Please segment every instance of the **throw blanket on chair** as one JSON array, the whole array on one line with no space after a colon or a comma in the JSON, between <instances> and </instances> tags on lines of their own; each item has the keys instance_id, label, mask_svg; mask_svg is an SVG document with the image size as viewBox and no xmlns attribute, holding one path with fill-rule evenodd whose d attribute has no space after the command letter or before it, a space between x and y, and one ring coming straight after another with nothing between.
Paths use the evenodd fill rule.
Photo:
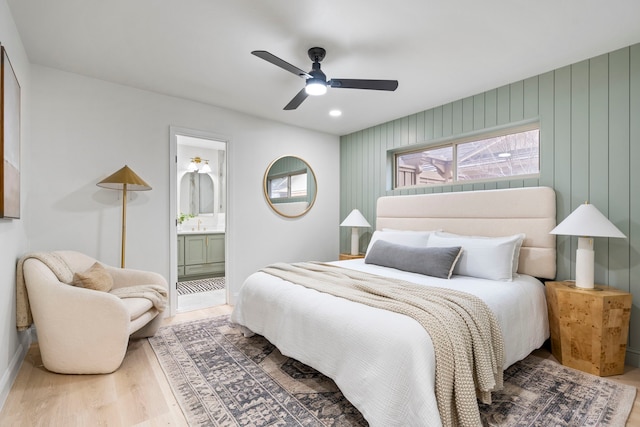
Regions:
<instances>
[{"instance_id":1,"label":"throw blanket on chair","mask_svg":"<svg viewBox=\"0 0 640 427\"><path fill-rule=\"evenodd\" d=\"M16 325L18 330L21 331L28 329L33 323L26 286L24 279L23 265L25 260L32 258L39 260L48 266L55 274L59 281L70 284L73 279L73 272L64 259L58 254L54 252L36 252L25 255L18 261L16 275Z\"/></svg>"},{"instance_id":2,"label":"throw blanket on chair","mask_svg":"<svg viewBox=\"0 0 640 427\"><path fill-rule=\"evenodd\" d=\"M477 297L460 291L418 285L396 279L392 279L322 263L298 263L292 264L278 263L266 267L262 271L285 280L313 289L374 307L392 311L409 316L419 322L429 334L433 342L436 362L435 379L436 400L443 426L481 426L477 397L487 404L491 402L491 391L500 390L503 386L504 345L501 329L494 315L485 303Z\"/></svg>"},{"instance_id":3,"label":"throw blanket on chair","mask_svg":"<svg viewBox=\"0 0 640 427\"><path fill-rule=\"evenodd\" d=\"M151 301L156 309L160 312L164 311L166 307L167 297L168 296L167 291L163 286L155 285L136 285L134 286L112 289L110 293L121 298L145 298Z\"/></svg>"}]
</instances>

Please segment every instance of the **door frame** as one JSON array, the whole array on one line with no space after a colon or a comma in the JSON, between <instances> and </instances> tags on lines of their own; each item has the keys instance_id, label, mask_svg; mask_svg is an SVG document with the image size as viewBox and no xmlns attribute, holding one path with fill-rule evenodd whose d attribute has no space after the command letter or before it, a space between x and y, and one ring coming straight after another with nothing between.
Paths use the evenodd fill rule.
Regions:
<instances>
[{"instance_id":1,"label":"door frame","mask_svg":"<svg viewBox=\"0 0 640 427\"><path fill-rule=\"evenodd\" d=\"M177 196L177 135L225 143L225 173L224 177L226 198L225 217L225 275L226 279L225 298L227 305L230 300L229 284L230 280L229 248L230 244L229 215L231 197L229 191L229 174L228 170L230 162L230 137L215 133L174 126L170 126L169 157L169 192L169 210L170 214L169 229L170 268L169 281L169 316L172 317L176 315L178 303L177 284L178 280L177 267L177 222L176 218Z\"/></svg>"}]
</instances>

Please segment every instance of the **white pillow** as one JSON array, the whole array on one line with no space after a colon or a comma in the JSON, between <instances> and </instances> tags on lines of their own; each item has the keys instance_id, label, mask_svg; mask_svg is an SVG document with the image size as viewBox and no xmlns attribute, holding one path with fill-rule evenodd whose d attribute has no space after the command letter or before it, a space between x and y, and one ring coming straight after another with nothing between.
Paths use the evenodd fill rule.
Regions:
<instances>
[{"instance_id":1,"label":"white pillow","mask_svg":"<svg viewBox=\"0 0 640 427\"><path fill-rule=\"evenodd\" d=\"M429 238L427 246L432 247L442 247L461 246L464 250L454 269L454 274L496 280L511 281L516 274L521 244L526 235L522 234L500 237L466 236L441 232L435 232Z\"/></svg>"},{"instance_id":2,"label":"white pillow","mask_svg":"<svg viewBox=\"0 0 640 427\"><path fill-rule=\"evenodd\" d=\"M414 231L392 230L384 230L382 231L378 230L373 233L366 252L368 254L373 245L378 240L383 240L400 245L414 247L426 247L429 237L434 231Z\"/></svg>"}]
</instances>

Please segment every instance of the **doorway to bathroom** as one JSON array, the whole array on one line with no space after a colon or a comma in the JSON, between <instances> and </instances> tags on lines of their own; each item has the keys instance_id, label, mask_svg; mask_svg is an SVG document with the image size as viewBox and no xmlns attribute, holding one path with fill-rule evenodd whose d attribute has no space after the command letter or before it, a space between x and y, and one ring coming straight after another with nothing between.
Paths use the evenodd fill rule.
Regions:
<instances>
[{"instance_id":1,"label":"doorway to bathroom","mask_svg":"<svg viewBox=\"0 0 640 427\"><path fill-rule=\"evenodd\" d=\"M190 130L172 128L172 139L175 143L175 197L172 197L172 212L175 216L175 258L172 254L172 270L175 270L175 287L172 291L172 312L182 312L200 309L226 303L226 276L227 266L225 254L227 236L226 223L227 201L227 152L226 141L204 133Z\"/></svg>"}]
</instances>

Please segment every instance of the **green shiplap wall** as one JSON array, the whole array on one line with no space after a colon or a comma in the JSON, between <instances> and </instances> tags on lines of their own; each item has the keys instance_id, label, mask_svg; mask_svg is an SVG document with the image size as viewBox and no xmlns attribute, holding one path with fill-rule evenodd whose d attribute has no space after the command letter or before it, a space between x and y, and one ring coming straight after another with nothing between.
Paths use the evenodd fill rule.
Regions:
<instances>
[{"instance_id":1,"label":"green shiplap wall","mask_svg":"<svg viewBox=\"0 0 640 427\"><path fill-rule=\"evenodd\" d=\"M557 197L557 221L561 221L579 205L588 199L626 235L627 239L595 238L596 264L595 278L597 283L609 285L633 293L633 303L628 354L628 362L640 367L640 44L622 49L553 71L341 137L341 219L357 207L375 228L376 201L379 196L439 192L464 191L527 186L549 186L555 189ZM400 147L444 139L529 120L540 121L541 170L539 179L514 180L485 183L391 190L391 166L388 151ZM574 278L577 237L557 236L557 279ZM341 251L345 253L350 246L350 230L341 230ZM374 228L361 234L361 251L365 250Z\"/></svg>"}]
</instances>

